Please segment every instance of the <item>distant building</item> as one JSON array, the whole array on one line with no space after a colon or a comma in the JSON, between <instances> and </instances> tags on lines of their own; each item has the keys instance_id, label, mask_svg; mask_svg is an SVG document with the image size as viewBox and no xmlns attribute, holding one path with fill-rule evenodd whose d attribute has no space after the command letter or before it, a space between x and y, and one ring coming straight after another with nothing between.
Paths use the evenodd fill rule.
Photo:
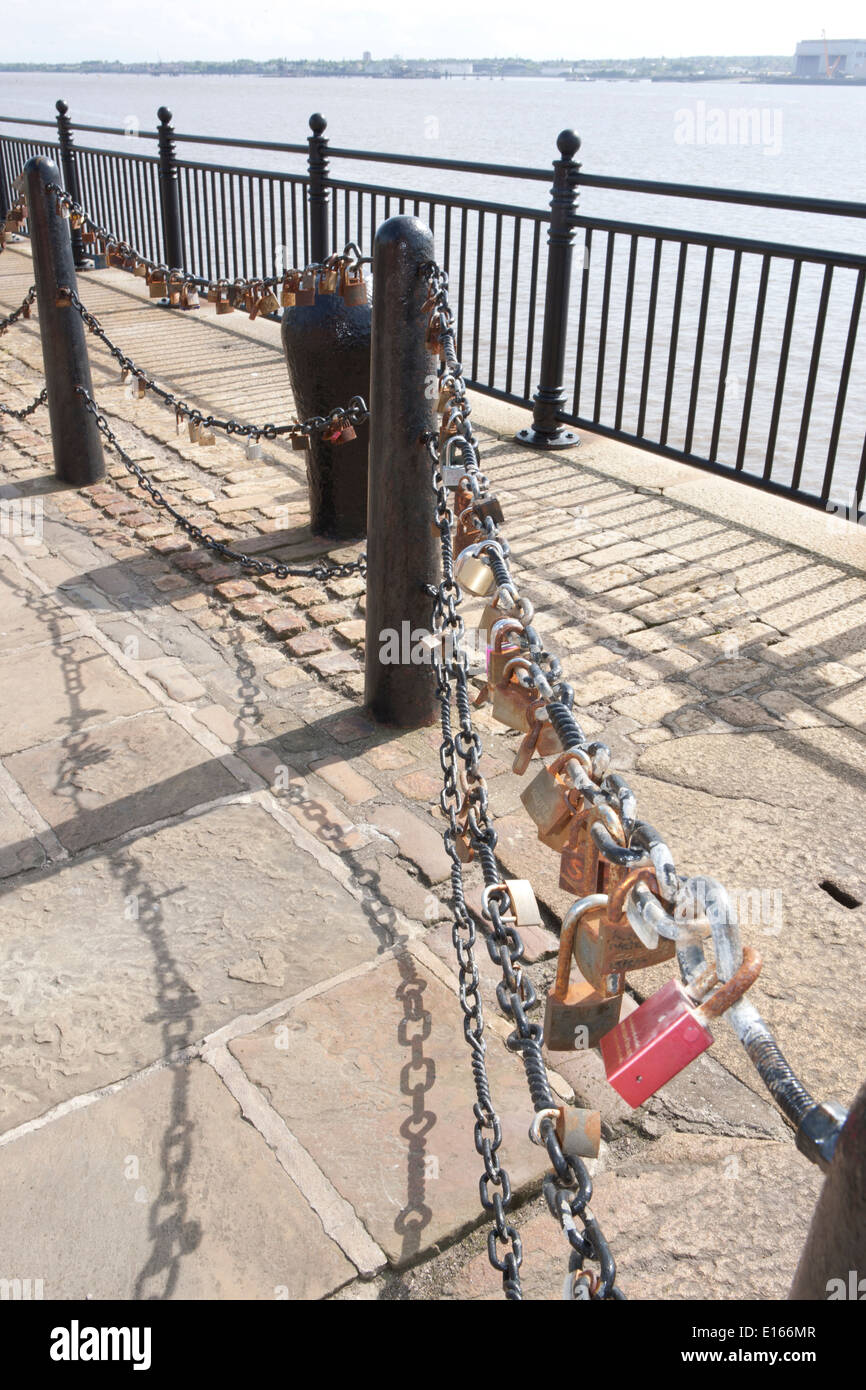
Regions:
<instances>
[{"instance_id":1,"label":"distant building","mask_svg":"<svg viewBox=\"0 0 866 1390\"><path fill-rule=\"evenodd\" d=\"M828 76L828 67L832 76L866 76L866 40L831 40L817 39L798 43L795 55L795 76L806 77Z\"/></svg>"},{"instance_id":2,"label":"distant building","mask_svg":"<svg viewBox=\"0 0 866 1390\"><path fill-rule=\"evenodd\" d=\"M365 63L370 63L372 60L372 55L370 51L364 51L362 61Z\"/></svg>"},{"instance_id":3,"label":"distant building","mask_svg":"<svg viewBox=\"0 0 866 1390\"><path fill-rule=\"evenodd\" d=\"M431 65L432 71L437 72L442 75L453 76L468 76L473 75L474 70L474 66L472 62L459 61L446 61L437 63Z\"/></svg>"}]
</instances>

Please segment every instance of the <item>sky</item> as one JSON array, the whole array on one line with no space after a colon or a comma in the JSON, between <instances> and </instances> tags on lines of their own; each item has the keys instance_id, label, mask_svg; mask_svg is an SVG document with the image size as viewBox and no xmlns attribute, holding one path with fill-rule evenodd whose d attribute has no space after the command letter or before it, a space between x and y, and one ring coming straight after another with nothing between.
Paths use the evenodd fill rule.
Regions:
<instances>
[{"instance_id":1,"label":"sky","mask_svg":"<svg viewBox=\"0 0 866 1390\"><path fill-rule=\"evenodd\" d=\"M30 0L14 9L14 22L3 25L0 60L4 62L76 62L84 59L149 60L223 60L231 58L359 58L366 49L376 58L516 56L533 59L615 58L727 54L792 54L798 39L819 38L823 27L830 38L862 38L866 32L866 14L861 0L830 2L728 0L723 4L650 4L645 0L620 0L616 5L579 5L576 0L545 0L535 12L527 0L440 0L428 5L395 0L330 0L304 7L271 2L246 7L237 0L148 0L140 6L69 4L69 0Z\"/></svg>"}]
</instances>

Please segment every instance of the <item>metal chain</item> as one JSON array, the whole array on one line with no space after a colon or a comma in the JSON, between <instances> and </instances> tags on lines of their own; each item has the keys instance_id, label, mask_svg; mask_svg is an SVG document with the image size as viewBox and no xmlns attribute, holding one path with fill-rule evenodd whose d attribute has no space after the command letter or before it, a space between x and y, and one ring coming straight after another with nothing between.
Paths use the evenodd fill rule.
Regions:
<instances>
[{"instance_id":1,"label":"metal chain","mask_svg":"<svg viewBox=\"0 0 866 1390\"><path fill-rule=\"evenodd\" d=\"M487 785L479 766L483 743L472 722L467 655L462 645L465 628L458 610L462 595L454 576L452 529L454 519L440 465L436 437L426 437L432 460L437 522L441 541L443 580L429 589L434 600L432 631L440 639L434 646L434 664L442 714L441 762L445 781L439 802L449 822L443 837L451 862L456 921L452 933L460 971L461 1002L466 1018L464 1030L473 1050L473 1073L479 1098L476 1108L476 1146L485 1158L486 1173L481 1185L482 1206L493 1212L494 1228L489 1235L488 1254L491 1264L501 1272L507 1298L521 1298L519 1271L522 1257L519 1234L504 1219L511 1192L506 1172L494 1158L502 1134L490 1101L489 1084L484 1064L483 1017L477 993L478 977L471 950L476 934L465 905L462 862L456 847L461 838L480 860L485 882L484 915L492 925L487 950L504 975L496 991L500 1010L516 1024L506 1046L521 1054L535 1112L548 1112L536 1127L555 1171L544 1181L544 1197L571 1245L569 1273L578 1278L586 1260L597 1262L600 1273L588 1286L593 1300L625 1299L616 1282L616 1263L590 1207L592 1181L583 1160L564 1153L557 1138L551 1113L556 1110L542 1054L543 1028L527 1016L538 1003L536 990L520 966L525 951L494 856L497 837L490 817ZM422 268L430 289L428 305L443 359L439 377L450 402L455 429L465 442L462 463L478 498L486 489L486 480L477 467L477 442L471 429L465 383L454 340L454 319L447 299L448 277L431 263ZM537 635L530 629L539 663L543 658L555 675L559 666L537 645ZM478 1136L485 1122L494 1130L494 1141L486 1151ZM451 730L451 702L455 700L461 729L455 737ZM496 1242L511 1246L500 1260ZM500 1189L491 1198L486 1190L488 1181ZM487 516L485 532L496 524ZM458 815L465 817L465 825L458 827ZM508 548L499 546L503 562Z\"/></svg>"},{"instance_id":2,"label":"metal chain","mask_svg":"<svg viewBox=\"0 0 866 1390\"><path fill-rule=\"evenodd\" d=\"M100 431L119 456L125 467L138 480L139 484L151 497L156 506L166 511L181 529L203 547L260 575L271 575L277 578L286 578L290 576L301 576L323 581L366 573L366 555L362 554L357 560L343 563L327 560L311 567L297 567L257 558L234 550L210 536L200 527L181 514L167 501L144 471L125 451L92 397L83 386L76 386L75 391L83 398L86 409L93 416Z\"/></svg>"},{"instance_id":3,"label":"metal chain","mask_svg":"<svg viewBox=\"0 0 866 1390\"><path fill-rule=\"evenodd\" d=\"M180 400L161 386L129 357L112 341L99 321L83 304L75 291L68 287L60 287L57 292L58 299L68 302L77 312L88 329L103 342L120 365L123 372L141 382L164 404L175 411L178 421L183 418L201 427L217 429L229 435L248 437L255 442L262 438L271 439L287 435L306 439L312 435L327 432L335 434L347 426L361 424L369 418L369 412L365 401L359 396L353 397L345 407L337 407L324 416L315 416L305 421L279 426L269 423L262 425L248 425L234 419L222 420L201 411Z\"/></svg>"},{"instance_id":4,"label":"metal chain","mask_svg":"<svg viewBox=\"0 0 866 1390\"><path fill-rule=\"evenodd\" d=\"M0 413L21 420L25 419L47 401L47 387L43 387L38 396L28 405L20 409L13 408L1 403L0 404Z\"/></svg>"},{"instance_id":5,"label":"metal chain","mask_svg":"<svg viewBox=\"0 0 866 1390\"><path fill-rule=\"evenodd\" d=\"M206 288L224 282L235 290L261 286L271 290L282 283L286 276L303 275L313 271L332 269L344 263L353 270L372 261L370 257L364 257L356 243L348 242L341 253L336 253L322 262L312 262L302 268L285 268L280 274L269 277L237 277L230 281L217 281L194 275L180 267L174 268L150 259L116 234L100 224L58 184L50 183L45 186L47 192L54 195L64 212L76 227L85 226L107 249L118 253L151 271L165 271L178 278L177 287L184 285Z\"/></svg>"},{"instance_id":6,"label":"metal chain","mask_svg":"<svg viewBox=\"0 0 866 1390\"><path fill-rule=\"evenodd\" d=\"M36 288L34 284L28 291L20 306L4 318L0 319L0 336L4 333L21 318L30 319L30 308L36 298Z\"/></svg>"}]
</instances>

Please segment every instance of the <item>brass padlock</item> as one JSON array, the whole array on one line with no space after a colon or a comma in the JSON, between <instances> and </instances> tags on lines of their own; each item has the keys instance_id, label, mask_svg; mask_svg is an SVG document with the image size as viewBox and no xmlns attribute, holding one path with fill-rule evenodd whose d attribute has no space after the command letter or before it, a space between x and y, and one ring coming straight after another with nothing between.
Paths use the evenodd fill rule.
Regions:
<instances>
[{"instance_id":1,"label":"brass padlock","mask_svg":"<svg viewBox=\"0 0 866 1390\"><path fill-rule=\"evenodd\" d=\"M601 888L600 877L601 872L599 852L591 835L591 826L597 818L593 805L585 805L571 823L568 841L562 850L559 885L562 890L574 893L581 897L598 892Z\"/></svg>"},{"instance_id":2,"label":"brass padlock","mask_svg":"<svg viewBox=\"0 0 866 1390\"><path fill-rule=\"evenodd\" d=\"M315 304L316 294L317 275L315 269L306 269L302 275L295 291L295 307L309 307Z\"/></svg>"},{"instance_id":3,"label":"brass padlock","mask_svg":"<svg viewBox=\"0 0 866 1390\"><path fill-rule=\"evenodd\" d=\"M345 303L349 306L357 306L366 305L368 301L368 292L362 269L359 267L352 271L348 270L342 283L340 292Z\"/></svg>"},{"instance_id":4,"label":"brass padlock","mask_svg":"<svg viewBox=\"0 0 866 1390\"><path fill-rule=\"evenodd\" d=\"M571 981L575 934L583 915L607 903L606 895L591 894L577 900L568 911L562 923L555 984L547 999L543 1030L545 1047L554 1051L574 1051L596 1046L602 1037L618 1023L622 1004L622 992L606 996L597 991L587 980Z\"/></svg>"},{"instance_id":5,"label":"brass padlock","mask_svg":"<svg viewBox=\"0 0 866 1390\"><path fill-rule=\"evenodd\" d=\"M264 293L258 307L257 313L262 316L268 316L278 312L280 308L280 303L273 291L270 287L265 287Z\"/></svg>"},{"instance_id":6,"label":"brass padlock","mask_svg":"<svg viewBox=\"0 0 866 1390\"><path fill-rule=\"evenodd\" d=\"M301 433L293 432L290 436L292 448L297 451L307 451L310 447L309 437L305 434Z\"/></svg>"},{"instance_id":7,"label":"brass padlock","mask_svg":"<svg viewBox=\"0 0 866 1390\"><path fill-rule=\"evenodd\" d=\"M506 666L515 656L520 655L523 649L520 644L514 641L508 642L504 640L509 634L518 633L522 635L524 627L515 619L501 618L493 625L489 635L489 646L487 652L487 680L493 686L504 679Z\"/></svg>"},{"instance_id":8,"label":"brass padlock","mask_svg":"<svg viewBox=\"0 0 866 1390\"><path fill-rule=\"evenodd\" d=\"M515 673L520 670L530 672L530 664L523 656L512 657L507 663L503 675L503 680L492 687L492 715L499 722L522 733L528 733L532 725L531 712L538 698L529 687L518 682Z\"/></svg>"},{"instance_id":9,"label":"brass padlock","mask_svg":"<svg viewBox=\"0 0 866 1390\"><path fill-rule=\"evenodd\" d=\"M215 306L217 315L228 314L234 312L234 307L231 301L231 287L227 280L220 280L217 284L217 291L218 295Z\"/></svg>"},{"instance_id":10,"label":"brass padlock","mask_svg":"<svg viewBox=\"0 0 866 1390\"><path fill-rule=\"evenodd\" d=\"M578 813L582 803L576 790L565 783L555 765L543 768L523 791L520 798L525 808L538 829L538 840L559 852L564 847L570 833L571 822Z\"/></svg>"},{"instance_id":11,"label":"brass padlock","mask_svg":"<svg viewBox=\"0 0 866 1390\"><path fill-rule=\"evenodd\" d=\"M675 952L675 941L662 937L655 948L648 948L637 937L626 917L625 901L637 882L645 882L657 891L658 887L653 869L640 868L628 871L618 878L614 891L607 893L605 907L590 910L582 917L574 938L574 956L579 969L586 979L605 996L622 991L626 972L670 961Z\"/></svg>"},{"instance_id":12,"label":"brass padlock","mask_svg":"<svg viewBox=\"0 0 866 1390\"><path fill-rule=\"evenodd\" d=\"M296 271L287 271L284 275L281 288L280 301L282 307L290 307L294 306L296 298L296 293L299 283L299 277Z\"/></svg>"},{"instance_id":13,"label":"brass padlock","mask_svg":"<svg viewBox=\"0 0 866 1390\"><path fill-rule=\"evenodd\" d=\"M485 597L497 584L492 568L478 554L480 546L471 546L461 552L454 565L454 576L462 589L479 597Z\"/></svg>"},{"instance_id":14,"label":"brass padlock","mask_svg":"<svg viewBox=\"0 0 866 1390\"><path fill-rule=\"evenodd\" d=\"M166 267L157 267L148 273L147 280L150 298L155 299L165 297L167 290L167 278L168 272Z\"/></svg>"},{"instance_id":15,"label":"brass padlock","mask_svg":"<svg viewBox=\"0 0 866 1390\"><path fill-rule=\"evenodd\" d=\"M181 288L180 307L184 310L190 310L199 309L200 303L198 292L195 285L185 281Z\"/></svg>"},{"instance_id":16,"label":"brass padlock","mask_svg":"<svg viewBox=\"0 0 866 1390\"><path fill-rule=\"evenodd\" d=\"M547 716L545 698L538 698L527 711L529 728L514 757L512 769L515 774L524 775L534 754L544 757L562 753L562 745Z\"/></svg>"},{"instance_id":17,"label":"brass padlock","mask_svg":"<svg viewBox=\"0 0 866 1390\"><path fill-rule=\"evenodd\" d=\"M333 295L338 289L340 277L337 268L327 262L319 276L318 293L324 295Z\"/></svg>"},{"instance_id":18,"label":"brass padlock","mask_svg":"<svg viewBox=\"0 0 866 1390\"><path fill-rule=\"evenodd\" d=\"M177 271L172 271L169 276L168 281L168 296L171 307L179 307L181 303L182 293L184 284L182 275Z\"/></svg>"}]
</instances>

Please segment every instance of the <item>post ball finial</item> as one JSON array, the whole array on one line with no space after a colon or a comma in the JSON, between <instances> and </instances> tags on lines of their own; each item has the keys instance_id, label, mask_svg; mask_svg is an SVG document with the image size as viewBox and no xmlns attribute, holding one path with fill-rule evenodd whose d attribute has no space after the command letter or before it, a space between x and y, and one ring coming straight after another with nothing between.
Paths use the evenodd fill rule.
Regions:
<instances>
[{"instance_id":1,"label":"post ball finial","mask_svg":"<svg viewBox=\"0 0 866 1390\"><path fill-rule=\"evenodd\" d=\"M327 120L319 113L313 113L309 119L309 126L315 135L321 135L327 127Z\"/></svg>"},{"instance_id":2,"label":"post ball finial","mask_svg":"<svg viewBox=\"0 0 866 1390\"><path fill-rule=\"evenodd\" d=\"M165 106L161 106L157 112L160 122L165 125L170 124L172 119L172 111Z\"/></svg>"},{"instance_id":3,"label":"post ball finial","mask_svg":"<svg viewBox=\"0 0 866 1390\"><path fill-rule=\"evenodd\" d=\"M67 103L64 100L60 99L56 103L56 110L61 115L67 114L69 108Z\"/></svg>"},{"instance_id":4,"label":"post ball finial","mask_svg":"<svg viewBox=\"0 0 866 1390\"><path fill-rule=\"evenodd\" d=\"M580 138L572 129L566 129L559 134L556 141L557 147L563 157L567 159L572 159L579 149L581 144Z\"/></svg>"}]
</instances>

